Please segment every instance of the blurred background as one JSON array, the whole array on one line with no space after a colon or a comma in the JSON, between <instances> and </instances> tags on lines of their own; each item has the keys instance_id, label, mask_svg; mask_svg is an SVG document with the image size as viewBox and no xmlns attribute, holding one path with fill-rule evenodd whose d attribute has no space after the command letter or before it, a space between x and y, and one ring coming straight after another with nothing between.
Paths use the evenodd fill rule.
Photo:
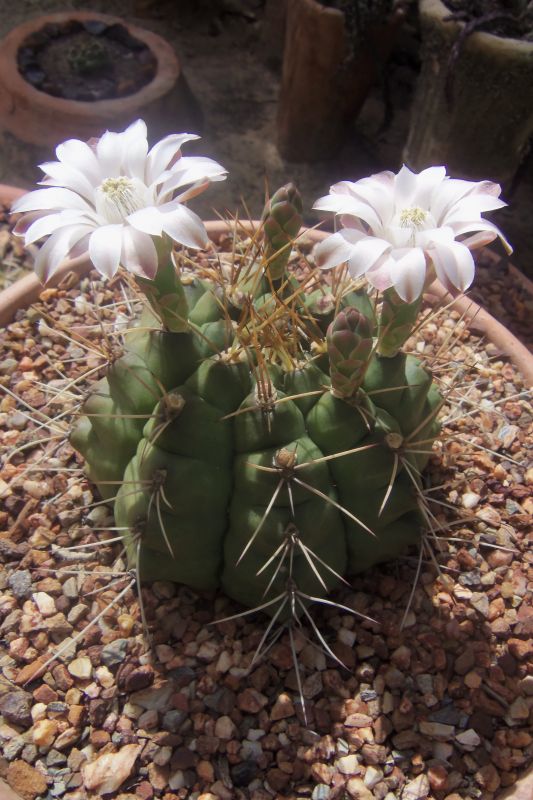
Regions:
<instances>
[{"instance_id":1,"label":"blurred background","mask_svg":"<svg viewBox=\"0 0 533 800\"><path fill-rule=\"evenodd\" d=\"M504 89L481 83L488 66L482 66L477 94L483 101L477 115L480 131L469 123L470 147L482 152L481 131L493 128L498 117L509 119L522 138L512 144L514 163L501 162L501 155L512 136L506 128L485 146L489 160L483 175L469 174L462 164L449 166L453 153L439 152L438 130L446 144L473 102L463 91L461 71L476 72L470 55L464 65L451 62L451 72L437 61L439 50L457 48L460 28L454 21L443 39L427 20L421 25L419 3L351 0L196 0L104 0L97 2L46 0L19 0L0 4L0 37L5 37L19 25L37 16L82 9L112 15L166 38L179 58L180 74L176 87L145 115L142 106L133 116L158 117L150 128L160 134L186 130L202 133L202 140L186 151L211 156L229 168L229 180L213 186L191 205L205 218L228 213L258 217L267 192L292 179L303 194L306 222L315 225L318 219L310 207L338 179L353 180L383 169L397 170L405 159L416 170L430 163L445 163L454 176L503 179L504 197L511 206L497 214L497 222L515 246L514 262L524 273L532 275L533 160L528 155L528 126L533 125L533 105L527 91L508 83ZM0 87L0 182L30 188L40 174L35 164L53 158L53 143L46 140L46 117L13 124L14 114L26 101L14 95L4 68L4 85ZM42 76L36 68L36 51L44 45L33 37L18 68L42 96ZM81 65L70 49L63 63L94 78L94 47ZM432 126L438 131L421 142L419 132ZM518 103L518 112L504 106L509 95ZM505 71L497 55L488 54L500 73ZM133 68L139 70L143 57L134 54ZM7 51L4 41L0 46L0 61ZM353 95L353 85L362 77L362 84ZM450 0L446 14L453 13L454 3ZM481 6L492 12L491 0ZM414 114L416 131L409 131ZM71 93L71 100L87 99ZM50 41L58 31L48 30ZM438 87L427 85L436 78ZM317 9L323 17L312 18ZM55 80L61 84L61 70ZM468 165L474 156L466 154Z\"/></svg>"}]
</instances>

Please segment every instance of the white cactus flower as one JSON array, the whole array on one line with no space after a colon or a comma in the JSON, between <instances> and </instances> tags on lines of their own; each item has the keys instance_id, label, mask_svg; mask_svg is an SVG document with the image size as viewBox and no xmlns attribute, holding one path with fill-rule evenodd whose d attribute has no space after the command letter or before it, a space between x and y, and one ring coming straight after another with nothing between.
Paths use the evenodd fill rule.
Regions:
<instances>
[{"instance_id":1,"label":"white cactus flower","mask_svg":"<svg viewBox=\"0 0 533 800\"><path fill-rule=\"evenodd\" d=\"M36 256L35 269L42 281L49 279L64 259L88 252L94 267L105 277L111 278L120 266L150 279L155 276L158 260L154 238L165 234L176 242L191 248L203 248L207 243L207 236L202 219L182 204L207 188L210 182L226 179L226 170L212 159L203 157L182 157L182 144L200 137L186 133L169 135L148 150L146 124L138 119L122 133L107 132L94 142L87 143L74 139L61 143L56 150L58 161L40 165L46 176L40 184L46 187L28 193L14 203L12 211L25 214L18 222L15 231L24 236L26 245L48 237Z\"/></svg>"},{"instance_id":2,"label":"white cactus flower","mask_svg":"<svg viewBox=\"0 0 533 800\"><path fill-rule=\"evenodd\" d=\"M319 199L313 207L318 210L335 212L340 218L343 228L316 246L314 253L316 264L325 270L346 262L353 277L365 276L378 291L393 287L404 301L412 302L420 296L427 281L436 275L446 287L465 291L473 281L475 270L471 249L485 245L499 237L508 251L512 249L500 230L491 222L480 217L482 212L495 210L506 205L499 197L501 189L499 185L488 181L472 182L448 177L444 166L429 167L418 174L403 166L397 175L387 171L354 182L344 181L332 186L328 195Z\"/></svg>"}]
</instances>

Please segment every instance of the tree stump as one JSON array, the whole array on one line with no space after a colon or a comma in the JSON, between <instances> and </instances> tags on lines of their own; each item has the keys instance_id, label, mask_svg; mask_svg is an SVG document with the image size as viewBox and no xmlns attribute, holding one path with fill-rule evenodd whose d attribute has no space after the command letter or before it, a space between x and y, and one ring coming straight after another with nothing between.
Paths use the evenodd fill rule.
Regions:
<instances>
[{"instance_id":1,"label":"tree stump","mask_svg":"<svg viewBox=\"0 0 533 800\"><path fill-rule=\"evenodd\" d=\"M346 31L344 15L340 10L324 6L316 0L288 0L288 7L282 81L278 110L278 147L282 155L289 160L300 161L323 159L333 156L344 141L348 123L357 115L371 87L377 81L381 69L390 54L397 29L405 14L399 9L380 25L366 31L363 43L351 59L350 44Z\"/></svg>"}]
</instances>

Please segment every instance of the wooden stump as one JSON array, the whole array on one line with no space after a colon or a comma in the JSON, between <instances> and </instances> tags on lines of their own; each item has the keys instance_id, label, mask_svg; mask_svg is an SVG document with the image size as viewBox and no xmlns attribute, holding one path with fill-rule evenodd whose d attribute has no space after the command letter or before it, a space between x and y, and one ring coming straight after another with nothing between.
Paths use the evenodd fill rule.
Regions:
<instances>
[{"instance_id":1,"label":"wooden stump","mask_svg":"<svg viewBox=\"0 0 533 800\"><path fill-rule=\"evenodd\" d=\"M324 159L333 156L344 141L348 123L357 115L371 87L377 80L380 69L389 56L397 29L403 18L403 12L397 12L381 26L367 30L364 43L351 60L343 13L337 9L326 7L316 0L288 0L288 8L282 82L278 111L278 149L286 159L298 161Z\"/></svg>"}]
</instances>

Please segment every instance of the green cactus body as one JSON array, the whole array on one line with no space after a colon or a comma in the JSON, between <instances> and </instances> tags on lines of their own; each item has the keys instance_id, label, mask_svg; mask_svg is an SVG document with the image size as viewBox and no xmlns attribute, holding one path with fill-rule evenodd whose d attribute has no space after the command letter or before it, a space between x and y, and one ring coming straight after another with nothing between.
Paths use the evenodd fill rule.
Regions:
<instances>
[{"instance_id":1,"label":"green cactus body","mask_svg":"<svg viewBox=\"0 0 533 800\"><path fill-rule=\"evenodd\" d=\"M184 280L184 292L189 308L189 331L178 333L162 329L152 312L146 312L126 339L126 352L112 364L87 401L71 439L87 460L89 473L106 498L116 494L117 486L107 481L122 481L115 503L116 525L128 529L125 536L130 562L139 567L141 579L171 579L205 591L221 586L229 596L249 607L261 607L280 619L302 611L311 597L324 597L342 578L399 555L421 537L421 519L418 504L419 472L426 464L438 426L436 415L442 400L429 372L414 357L400 353L386 358L376 352L377 323L368 296L341 285L331 303L317 307L317 285L307 294L296 280L282 275L268 293L263 279L255 280L255 293L239 308L228 300L235 286L210 278Z\"/></svg>"}]
</instances>

